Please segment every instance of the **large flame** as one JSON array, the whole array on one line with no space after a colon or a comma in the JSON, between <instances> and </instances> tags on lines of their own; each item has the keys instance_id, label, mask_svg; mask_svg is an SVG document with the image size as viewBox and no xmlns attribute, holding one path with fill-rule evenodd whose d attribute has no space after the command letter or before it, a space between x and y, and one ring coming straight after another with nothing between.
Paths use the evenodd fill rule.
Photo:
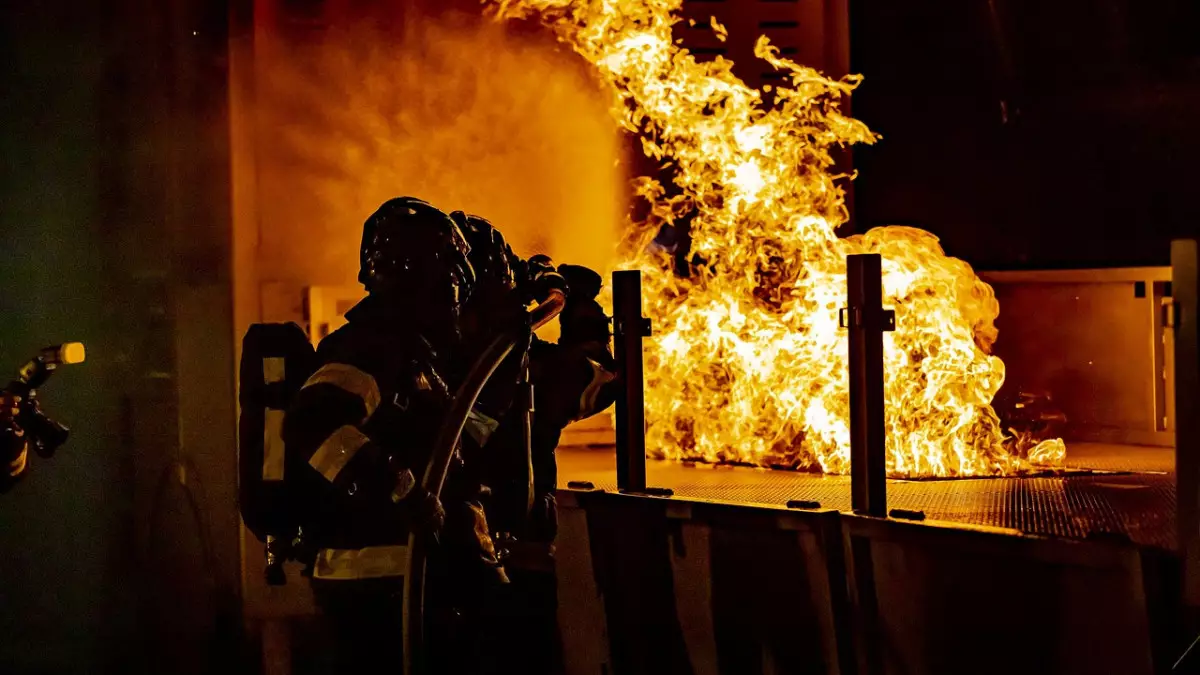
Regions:
<instances>
[{"instance_id":1,"label":"large flame","mask_svg":"<svg viewBox=\"0 0 1200 675\"><path fill-rule=\"evenodd\" d=\"M885 337L888 472L898 476L963 476L1012 473L1063 458L1063 442L1019 443L1006 437L991 402L1004 379L1004 364L990 353L999 307L992 291L963 261L946 256L933 234L907 227L878 228L858 237L839 238L834 231L847 217L830 150L876 139L864 124L839 112L839 101L858 85L858 76L835 80L785 58L762 36L754 53L786 76L783 86L754 89L735 76L727 59L699 62L671 35L682 0L497 0L493 8L500 17L519 18L534 13L598 71L614 96L613 112L620 125L642 137L645 154L667 165L673 186L646 177L636 181L637 193L650 204L649 214L631 223L626 266L643 270L646 311L654 323L655 337L647 343L646 384L647 446L657 456L810 468L833 473L849 471L849 410L846 335L838 326L838 311L845 303L845 256L858 252L882 255L885 303L895 308L897 329ZM651 242L662 227L685 221L690 229L692 262L688 276L678 275L671 256Z\"/></svg>"}]
</instances>

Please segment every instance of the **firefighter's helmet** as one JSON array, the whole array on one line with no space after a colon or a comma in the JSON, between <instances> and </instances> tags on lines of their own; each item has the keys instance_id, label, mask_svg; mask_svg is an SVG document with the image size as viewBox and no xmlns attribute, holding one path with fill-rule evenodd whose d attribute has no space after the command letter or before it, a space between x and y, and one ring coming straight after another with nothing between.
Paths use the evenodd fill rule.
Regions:
<instances>
[{"instance_id":1,"label":"firefighter's helmet","mask_svg":"<svg viewBox=\"0 0 1200 675\"><path fill-rule=\"evenodd\" d=\"M459 211L455 211L449 215L459 226L470 246L470 259L480 284L498 288L511 289L515 286L514 272L512 268L513 254L501 233L486 219Z\"/></svg>"},{"instance_id":2,"label":"firefighter's helmet","mask_svg":"<svg viewBox=\"0 0 1200 675\"><path fill-rule=\"evenodd\" d=\"M456 309L467 299L475 282L475 274L469 260L470 246L457 224L446 214L425 201L410 196L388 200L365 222L360 253L360 281L372 295L401 295L437 305L447 304Z\"/></svg>"}]
</instances>

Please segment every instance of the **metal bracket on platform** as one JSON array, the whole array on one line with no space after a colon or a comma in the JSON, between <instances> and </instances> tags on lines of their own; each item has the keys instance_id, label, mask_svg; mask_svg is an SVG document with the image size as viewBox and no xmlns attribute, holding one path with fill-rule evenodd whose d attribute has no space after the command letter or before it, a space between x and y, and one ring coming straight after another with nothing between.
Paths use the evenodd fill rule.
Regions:
<instances>
[{"instance_id":1,"label":"metal bracket on platform","mask_svg":"<svg viewBox=\"0 0 1200 675\"><path fill-rule=\"evenodd\" d=\"M634 494L646 496L665 497L674 497L674 490L670 488L650 487L644 487L640 489L620 489L619 494Z\"/></svg>"},{"instance_id":2,"label":"metal bracket on platform","mask_svg":"<svg viewBox=\"0 0 1200 675\"><path fill-rule=\"evenodd\" d=\"M882 308L882 282L881 257L878 253L847 256L847 307L842 310L839 323L848 330L852 508L857 513L878 517L886 517L886 463L885 444L883 332L895 329L895 312Z\"/></svg>"},{"instance_id":3,"label":"metal bracket on platform","mask_svg":"<svg viewBox=\"0 0 1200 675\"><path fill-rule=\"evenodd\" d=\"M889 512L889 516L894 519L899 519L917 521L922 521L926 519L926 516L924 512L919 510L901 509L893 509Z\"/></svg>"},{"instance_id":4,"label":"metal bracket on platform","mask_svg":"<svg viewBox=\"0 0 1200 675\"><path fill-rule=\"evenodd\" d=\"M652 325L650 319L642 317L628 323L617 318L614 319L614 333L619 335L626 333L625 327L628 325L633 325L633 333L640 335L642 337L648 337L652 335ZM640 287L639 289L639 298L640 296Z\"/></svg>"},{"instance_id":5,"label":"metal bracket on platform","mask_svg":"<svg viewBox=\"0 0 1200 675\"><path fill-rule=\"evenodd\" d=\"M859 308L850 308L848 307L839 309L839 328L864 327L867 325ZM896 324L895 322L896 318L895 311L888 309L881 309L880 319L879 317L880 330L887 332L894 332Z\"/></svg>"}]
</instances>

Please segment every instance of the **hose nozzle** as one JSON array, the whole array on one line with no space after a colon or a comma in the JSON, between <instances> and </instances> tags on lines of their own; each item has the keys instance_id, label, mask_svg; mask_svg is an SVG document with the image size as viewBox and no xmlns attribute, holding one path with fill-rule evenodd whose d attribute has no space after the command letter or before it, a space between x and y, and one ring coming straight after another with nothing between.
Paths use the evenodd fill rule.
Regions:
<instances>
[{"instance_id":1,"label":"hose nozzle","mask_svg":"<svg viewBox=\"0 0 1200 675\"><path fill-rule=\"evenodd\" d=\"M84 344L80 342L70 342L48 347L42 350L40 356L45 360L48 365L72 365L82 363L86 360L86 350Z\"/></svg>"}]
</instances>

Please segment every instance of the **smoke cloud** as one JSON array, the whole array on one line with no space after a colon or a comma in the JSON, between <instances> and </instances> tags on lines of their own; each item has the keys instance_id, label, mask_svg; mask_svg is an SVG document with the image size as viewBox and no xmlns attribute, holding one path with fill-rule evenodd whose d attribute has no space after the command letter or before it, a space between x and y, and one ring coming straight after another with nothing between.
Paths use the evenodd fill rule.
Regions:
<instances>
[{"instance_id":1,"label":"smoke cloud","mask_svg":"<svg viewBox=\"0 0 1200 675\"><path fill-rule=\"evenodd\" d=\"M383 200L400 195L420 196L447 211L461 209L491 219L522 256L538 253L604 270L610 267L624 206L625 181L619 161L623 146L590 69L569 51L558 49L548 36L524 34L474 16L454 15L419 21L407 20L399 31L365 23L306 34L303 38L260 40L256 45L256 129L260 279L308 284L355 284L361 223Z\"/></svg>"}]
</instances>

